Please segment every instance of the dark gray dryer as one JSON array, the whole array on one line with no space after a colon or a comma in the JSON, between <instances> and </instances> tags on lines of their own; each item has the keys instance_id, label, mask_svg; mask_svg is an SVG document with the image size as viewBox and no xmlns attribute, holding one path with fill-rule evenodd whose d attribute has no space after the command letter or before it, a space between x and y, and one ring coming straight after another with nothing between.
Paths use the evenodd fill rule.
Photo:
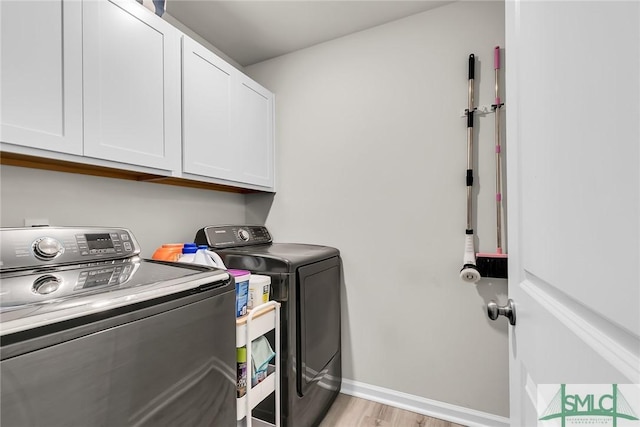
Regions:
<instances>
[{"instance_id":1,"label":"dark gray dryer","mask_svg":"<svg viewBox=\"0 0 640 427\"><path fill-rule=\"evenodd\" d=\"M195 239L197 244L206 244L219 254L228 268L249 270L253 273L272 277L270 299L281 302L281 373L281 426L301 427L318 425L341 390L340 286L341 280L341 261L339 251L335 248L316 245L289 243L273 243L268 230L261 226L209 226L198 231ZM257 417L274 422L273 402L267 401L254 412Z\"/></svg>"}]
</instances>

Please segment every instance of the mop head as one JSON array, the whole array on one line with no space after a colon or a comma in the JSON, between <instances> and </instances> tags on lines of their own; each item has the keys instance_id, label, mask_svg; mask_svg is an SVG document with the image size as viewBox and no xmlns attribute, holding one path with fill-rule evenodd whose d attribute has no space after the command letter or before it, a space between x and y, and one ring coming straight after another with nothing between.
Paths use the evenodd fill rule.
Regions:
<instances>
[{"instance_id":1,"label":"mop head","mask_svg":"<svg viewBox=\"0 0 640 427\"><path fill-rule=\"evenodd\" d=\"M506 254L490 254L480 253L476 255L476 262L477 268L482 277L500 278L507 279L508 277L508 258Z\"/></svg>"},{"instance_id":2,"label":"mop head","mask_svg":"<svg viewBox=\"0 0 640 427\"><path fill-rule=\"evenodd\" d=\"M467 233L465 237L465 250L463 260L463 267L460 272L460 278L464 281L470 283L475 283L479 281L481 277L480 273L476 267L474 246L472 230L467 230Z\"/></svg>"},{"instance_id":3,"label":"mop head","mask_svg":"<svg viewBox=\"0 0 640 427\"><path fill-rule=\"evenodd\" d=\"M479 281L481 277L481 275L476 266L472 264L465 264L460 272L460 278L464 281L470 283L475 283Z\"/></svg>"}]
</instances>

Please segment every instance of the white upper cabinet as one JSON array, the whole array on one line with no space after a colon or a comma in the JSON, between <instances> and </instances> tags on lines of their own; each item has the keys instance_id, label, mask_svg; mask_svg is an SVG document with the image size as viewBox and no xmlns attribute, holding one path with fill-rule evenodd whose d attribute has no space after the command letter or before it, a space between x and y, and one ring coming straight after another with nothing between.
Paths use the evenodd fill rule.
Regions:
<instances>
[{"instance_id":1,"label":"white upper cabinet","mask_svg":"<svg viewBox=\"0 0 640 427\"><path fill-rule=\"evenodd\" d=\"M239 181L271 188L274 186L274 99L273 94L246 76L239 74L236 114L237 126L237 143L241 167L239 171L241 175Z\"/></svg>"},{"instance_id":2,"label":"white upper cabinet","mask_svg":"<svg viewBox=\"0 0 640 427\"><path fill-rule=\"evenodd\" d=\"M14 1L0 0L1 30L0 94L1 142L33 148L73 154L82 154L82 21L82 4L78 1L45 0L41 1Z\"/></svg>"},{"instance_id":3,"label":"white upper cabinet","mask_svg":"<svg viewBox=\"0 0 640 427\"><path fill-rule=\"evenodd\" d=\"M208 177L232 180L237 178L234 168L236 159L235 147L233 142L232 113L235 92L234 87L237 70L205 48L188 37L183 38L183 172Z\"/></svg>"},{"instance_id":4,"label":"white upper cabinet","mask_svg":"<svg viewBox=\"0 0 640 427\"><path fill-rule=\"evenodd\" d=\"M83 2L84 154L92 157L177 172L180 167L180 32L133 0L91 0Z\"/></svg>"},{"instance_id":5,"label":"white upper cabinet","mask_svg":"<svg viewBox=\"0 0 640 427\"><path fill-rule=\"evenodd\" d=\"M274 185L273 94L207 49L189 38L183 35L183 173L233 182L245 187L273 190Z\"/></svg>"},{"instance_id":6,"label":"white upper cabinet","mask_svg":"<svg viewBox=\"0 0 640 427\"><path fill-rule=\"evenodd\" d=\"M255 190L274 191L274 95L134 0L0 0L1 47L0 78L0 150L45 158L155 174Z\"/></svg>"}]
</instances>

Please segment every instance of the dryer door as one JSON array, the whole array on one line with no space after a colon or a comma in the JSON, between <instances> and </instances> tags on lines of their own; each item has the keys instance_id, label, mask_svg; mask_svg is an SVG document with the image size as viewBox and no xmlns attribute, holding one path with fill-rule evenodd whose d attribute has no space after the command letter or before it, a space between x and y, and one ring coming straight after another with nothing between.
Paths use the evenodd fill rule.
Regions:
<instances>
[{"instance_id":1,"label":"dryer door","mask_svg":"<svg viewBox=\"0 0 640 427\"><path fill-rule=\"evenodd\" d=\"M296 349L297 355L296 360L297 392L302 397L314 383L322 380L326 374L325 369L335 356L339 355L341 342L340 335L340 294L341 262L339 256L301 267L297 271L298 278L297 283L297 323L296 327L297 341Z\"/></svg>"}]
</instances>

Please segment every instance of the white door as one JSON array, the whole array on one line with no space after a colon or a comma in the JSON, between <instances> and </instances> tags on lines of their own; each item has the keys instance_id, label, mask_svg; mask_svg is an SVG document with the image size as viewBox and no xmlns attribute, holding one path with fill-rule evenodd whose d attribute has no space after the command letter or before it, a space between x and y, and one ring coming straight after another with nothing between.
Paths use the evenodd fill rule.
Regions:
<instances>
[{"instance_id":1,"label":"white door","mask_svg":"<svg viewBox=\"0 0 640 427\"><path fill-rule=\"evenodd\" d=\"M509 296L516 304L516 325L510 328L510 372L511 422L513 426L596 425L640 426L640 395L637 387L640 379L640 2L603 1L506 1L506 95L509 222Z\"/></svg>"},{"instance_id":2,"label":"white door","mask_svg":"<svg viewBox=\"0 0 640 427\"><path fill-rule=\"evenodd\" d=\"M1 142L71 154L82 154L82 8L79 0L14 1L2 0L0 4L1 34L0 86L1 90Z\"/></svg>"},{"instance_id":3,"label":"white door","mask_svg":"<svg viewBox=\"0 0 640 427\"><path fill-rule=\"evenodd\" d=\"M180 169L180 34L175 28L135 1L129 0L84 0L83 5L83 55L84 77L84 152L86 156L173 171Z\"/></svg>"},{"instance_id":4,"label":"white door","mask_svg":"<svg viewBox=\"0 0 640 427\"><path fill-rule=\"evenodd\" d=\"M239 181L271 188L274 186L274 98L272 93L244 75L239 75L237 102L237 141L241 163L239 174Z\"/></svg>"}]
</instances>

